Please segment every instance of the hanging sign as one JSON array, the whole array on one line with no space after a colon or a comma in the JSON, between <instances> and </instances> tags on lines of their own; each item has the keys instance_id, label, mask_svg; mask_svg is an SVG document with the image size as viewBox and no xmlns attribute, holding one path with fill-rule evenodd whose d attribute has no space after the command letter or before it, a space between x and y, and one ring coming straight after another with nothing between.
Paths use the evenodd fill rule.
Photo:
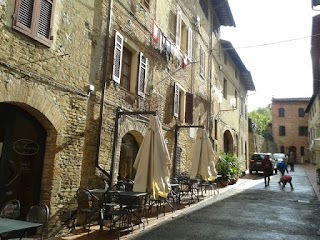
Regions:
<instances>
[{"instance_id":1,"label":"hanging sign","mask_svg":"<svg viewBox=\"0 0 320 240\"><path fill-rule=\"evenodd\" d=\"M35 155L39 150L39 145L35 142L33 140L27 139L22 139L15 141L13 145L13 148L15 152L21 155Z\"/></svg>"}]
</instances>

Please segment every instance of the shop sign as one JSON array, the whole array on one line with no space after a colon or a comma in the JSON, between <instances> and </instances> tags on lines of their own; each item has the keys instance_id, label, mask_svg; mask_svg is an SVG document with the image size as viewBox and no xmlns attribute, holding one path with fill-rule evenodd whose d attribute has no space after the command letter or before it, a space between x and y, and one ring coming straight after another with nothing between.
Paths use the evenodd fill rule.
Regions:
<instances>
[{"instance_id":1,"label":"shop sign","mask_svg":"<svg viewBox=\"0 0 320 240\"><path fill-rule=\"evenodd\" d=\"M21 155L35 155L39 150L39 145L35 142L33 140L27 139L21 139L14 142L13 147L14 151Z\"/></svg>"}]
</instances>

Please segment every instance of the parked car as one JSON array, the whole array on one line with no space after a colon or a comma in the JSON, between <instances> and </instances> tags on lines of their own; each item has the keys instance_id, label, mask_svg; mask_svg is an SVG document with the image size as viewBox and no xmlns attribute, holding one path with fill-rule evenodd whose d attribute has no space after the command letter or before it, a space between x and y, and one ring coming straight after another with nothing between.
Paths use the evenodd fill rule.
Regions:
<instances>
[{"instance_id":1,"label":"parked car","mask_svg":"<svg viewBox=\"0 0 320 240\"><path fill-rule=\"evenodd\" d=\"M283 153L274 153L273 155L273 159L277 162L276 163L283 161L285 161L287 164L287 159L288 159L287 155Z\"/></svg>"},{"instance_id":2,"label":"parked car","mask_svg":"<svg viewBox=\"0 0 320 240\"><path fill-rule=\"evenodd\" d=\"M277 168L277 164L280 162L285 161L287 165L288 159L288 158L286 154L282 153L274 153L273 156L274 161L275 159L275 164L276 170L278 170Z\"/></svg>"},{"instance_id":3,"label":"parked car","mask_svg":"<svg viewBox=\"0 0 320 240\"><path fill-rule=\"evenodd\" d=\"M272 154L270 153L254 153L251 157L249 165L249 173L252 174L254 170L256 172L263 171L262 166L262 160L266 157L264 156L269 155L270 160L272 163L274 167L275 174L277 174L276 162L275 161Z\"/></svg>"}]
</instances>

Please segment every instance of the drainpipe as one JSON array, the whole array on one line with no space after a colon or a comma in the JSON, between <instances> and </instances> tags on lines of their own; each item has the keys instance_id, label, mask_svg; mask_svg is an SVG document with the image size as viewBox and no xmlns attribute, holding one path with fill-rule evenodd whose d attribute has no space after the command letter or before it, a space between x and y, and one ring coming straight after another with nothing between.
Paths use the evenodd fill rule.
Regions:
<instances>
[{"instance_id":1,"label":"drainpipe","mask_svg":"<svg viewBox=\"0 0 320 240\"><path fill-rule=\"evenodd\" d=\"M178 132L180 129L181 128L204 128L204 126L202 125L193 125L189 126L185 125L187 126L177 125L176 123L175 128L174 143L173 160L173 170L172 175L174 178L176 174L177 162L176 164L177 156L177 152L178 136Z\"/></svg>"},{"instance_id":2,"label":"drainpipe","mask_svg":"<svg viewBox=\"0 0 320 240\"><path fill-rule=\"evenodd\" d=\"M108 49L109 51L109 46L110 36L109 38L110 31L111 19L113 3L113 0L109 0L107 25L106 30L106 37L105 54L105 58L103 72L102 83L101 98L100 103L99 122L99 126L98 124L99 129L97 145L96 158L96 166L98 170L99 170L105 175L109 178L110 178L110 174L103 169L100 165L99 163L100 153L101 143L102 131L104 107L105 92L106 90L107 78L108 62L109 54Z\"/></svg>"}]
</instances>

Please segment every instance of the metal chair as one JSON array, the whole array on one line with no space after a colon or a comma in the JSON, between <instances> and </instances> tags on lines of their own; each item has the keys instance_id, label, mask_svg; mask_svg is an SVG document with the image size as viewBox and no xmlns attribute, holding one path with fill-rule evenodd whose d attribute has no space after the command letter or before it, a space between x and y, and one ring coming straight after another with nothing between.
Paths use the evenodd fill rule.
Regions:
<instances>
[{"instance_id":1,"label":"metal chair","mask_svg":"<svg viewBox=\"0 0 320 240\"><path fill-rule=\"evenodd\" d=\"M19 238L22 239L38 239L40 238L41 240L44 239L44 229L48 221L49 217L49 209L47 205L45 204L40 203L31 207L27 214L26 221L37 223L41 223L42 225L35 230L37 231L27 231L26 234L26 238Z\"/></svg>"},{"instance_id":2,"label":"metal chair","mask_svg":"<svg viewBox=\"0 0 320 240\"><path fill-rule=\"evenodd\" d=\"M18 219L20 215L20 201L15 199L14 200L10 200L4 204L4 205L1 210L0 215L1 218L7 218L14 219Z\"/></svg>"},{"instance_id":3,"label":"metal chair","mask_svg":"<svg viewBox=\"0 0 320 240\"><path fill-rule=\"evenodd\" d=\"M117 190L106 191L104 198L104 218L102 219L106 219L110 220L110 231L111 231L116 227L116 223L118 223L119 236L118 236L120 239L120 232L122 228L125 228L129 226L130 215L130 211L129 209L124 203L123 199Z\"/></svg>"},{"instance_id":4,"label":"metal chair","mask_svg":"<svg viewBox=\"0 0 320 240\"><path fill-rule=\"evenodd\" d=\"M78 207L77 212L77 221L82 220L80 216L84 214L83 227L85 230L86 228L87 223L89 223L89 228L90 230L91 220L94 218L99 219L101 207L100 206L100 200L95 196L87 189L83 188L79 188L77 191L76 195Z\"/></svg>"}]
</instances>

